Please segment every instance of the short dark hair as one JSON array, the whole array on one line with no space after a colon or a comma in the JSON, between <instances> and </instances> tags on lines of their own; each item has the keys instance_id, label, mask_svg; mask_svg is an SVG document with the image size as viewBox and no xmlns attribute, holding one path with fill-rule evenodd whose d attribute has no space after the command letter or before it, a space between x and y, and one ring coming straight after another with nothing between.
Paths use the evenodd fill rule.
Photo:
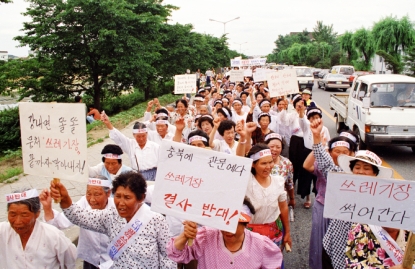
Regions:
<instances>
[{"instance_id":1,"label":"short dark hair","mask_svg":"<svg viewBox=\"0 0 415 269\"><path fill-rule=\"evenodd\" d=\"M277 99L277 103L276 101L277 105L281 102L286 100L283 99L283 98L281 98Z\"/></svg>"},{"instance_id":2,"label":"short dark hair","mask_svg":"<svg viewBox=\"0 0 415 269\"><path fill-rule=\"evenodd\" d=\"M218 109L217 112L218 113L220 113L228 119L230 119L232 117L232 113L230 109L226 107L222 107Z\"/></svg>"},{"instance_id":3,"label":"short dark hair","mask_svg":"<svg viewBox=\"0 0 415 269\"><path fill-rule=\"evenodd\" d=\"M264 143L268 145L272 140L277 140L281 142L282 151L285 147L285 143L284 139L281 140L275 137L271 137L273 138L270 138L264 141ZM272 130L270 133L274 133Z\"/></svg>"},{"instance_id":4,"label":"short dark hair","mask_svg":"<svg viewBox=\"0 0 415 269\"><path fill-rule=\"evenodd\" d=\"M257 98L258 95L261 95L264 99L265 97L265 96L262 92L258 92L255 94L255 98Z\"/></svg>"},{"instance_id":5,"label":"short dark hair","mask_svg":"<svg viewBox=\"0 0 415 269\"><path fill-rule=\"evenodd\" d=\"M240 94L240 98L242 95L246 95L248 98L249 94L249 93L245 91L242 91Z\"/></svg>"},{"instance_id":6,"label":"short dark hair","mask_svg":"<svg viewBox=\"0 0 415 269\"><path fill-rule=\"evenodd\" d=\"M236 125L235 123L236 122L234 122L230 120L225 120L221 122L218 128L218 131L221 136L223 136L225 131L230 130L233 128L234 130Z\"/></svg>"},{"instance_id":7,"label":"short dark hair","mask_svg":"<svg viewBox=\"0 0 415 269\"><path fill-rule=\"evenodd\" d=\"M7 211L8 211L11 204L22 204L27 206L29 211L36 214L36 213L40 212L41 206L40 200L39 197L35 197L31 198L14 202L7 203ZM29 188L24 188L22 189L21 189L13 191L13 193L21 193L30 190Z\"/></svg>"},{"instance_id":8,"label":"short dark hair","mask_svg":"<svg viewBox=\"0 0 415 269\"><path fill-rule=\"evenodd\" d=\"M180 99L176 100L175 104L177 108L178 103L182 103L185 107L186 108L188 108L188 104L187 100L183 99Z\"/></svg>"},{"instance_id":9,"label":"short dark hair","mask_svg":"<svg viewBox=\"0 0 415 269\"><path fill-rule=\"evenodd\" d=\"M350 162L349 167L351 170L352 172L354 167L358 161L362 161L363 160L356 159L351 161ZM376 176L378 175L380 170L379 169L378 167L372 164L371 164L373 171Z\"/></svg>"},{"instance_id":10,"label":"short dark hair","mask_svg":"<svg viewBox=\"0 0 415 269\"><path fill-rule=\"evenodd\" d=\"M110 153L118 155L122 155L123 153L122 149L117 145L113 144L109 144L105 146L104 146L103 150L102 148L101 154L105 154ZM122 160L121 159L117 159L117 160L120 165L122 162ZM102 162L105 162L105 157L102 157Z\"/></svg>"},{"instance_id":11,"label":"short dark hair","mask_svg":"<svg viewBox=\"0 0 415 269\"><path fill-rule=\"evenodd\" d=\"M207 143L206 141L202 141L205 146L208 147L209 147L209 137L204 131L197 129L197 130L190 132L188 136L188 140L190 140L191 137L195 136L199 136L203 137L207 139Z\"/></svg>"},{"instance_id":12,"label":"short dark hair","mask_svg":"<svg viewBox=\"0 0 415 269\"><path fill-rule=\"evenodd\" d=\"M167 109L163 108L160 108L155 111L156 114L163 113L169 115L169 111L168 113Z\"/></svg>"},{"instance_id":13,"label":"short dark hair","mask_svg":"<svg viewBox=\"0 0 415 269\"><path fill-rule=\"evenodd\" d=\"M146 125L146 124L139 122L135 122L134 127L133 125L133 129L140 129L147 128Z\"/></svg>"},{"instance_id":14,"label":"short dark hair","mask_svg":"<svg viewBox=\"0 0 415 269\"><path fill-rule=\"evenodd\" d=\"M213 127L214 126L213 121L210 117L203 117L203 116L199 118L197 124L197 125L201 130L202 126L201 128L202 123L206 121L210 123L209 124Z\"/></svg>"},{"instance_id":15,"label":"short dark hair","mask_svg":"<svg viewBox=\"0 0 415 269\"><path fill-rule=\"evenodd\" d=\"M76 95L74 99L75 101L75 102L79 103L82 99L82 97L78 95L77 96Z\"/></svg>"},{"instance_id":16,"label":"short dark hair","mask_svg":"<svg viewBox=\"0 0 415 269\"><path fill-rule=\"evenodd\" d=\"M255 208L254 207L251 202L249 197L245 196L244 199L243 204L247 206L249 209L252 215L253 213L253 216L256 212Z\"/></svg>"},{"instance_id":17,"label":"short dark hair","mask_svg":"<svg viewBox=\"0 0 415 269\"><path fill-rule=\"evenodd\" d=\"M246 157L248 157L248 158L253 155L265 149L270 149L267 144L262 143L258 143L253 146L252 147L247 154ZM253 175L257 175L256 174L255 168L251 167L251 172ZM252 162L255 163L258 161L258 160L254 161Z\"/></svg>"},{"instance_id":18,"label":"short dark hair","mask_svg":"<svg viewBox=\"0 0 415 269\"><path fill-rule=\"evenodd\" d=\"M295 108L297 103L301 101L304 103L302 104L305 104L304 100L301 98L297 98L293 103L294 108Z\"/></svg>"},{"instance_id":19,"label":"short dark hair","mask_svg":"<svg viewBox=\"0 0 415 269\"><path fill-rule=\"evenodd\" d=\"M122 173L113 180L112 184L113 186L112 193L115 194L118 187L122 186L122 187L126 188L128 187L135 195L138 200L141 200L145 198L146 191L147 189L147 185L146 181L142 175L141 173L134 171L130 171Z\"/></svg>"}]
</instances>

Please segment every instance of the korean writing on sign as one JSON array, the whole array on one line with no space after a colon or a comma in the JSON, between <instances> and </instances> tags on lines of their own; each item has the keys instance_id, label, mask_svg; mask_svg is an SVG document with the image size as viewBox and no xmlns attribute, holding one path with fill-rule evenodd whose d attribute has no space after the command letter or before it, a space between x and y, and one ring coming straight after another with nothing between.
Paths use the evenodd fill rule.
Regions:
<instances>
[{"instance_id":1,"label":"korean writing on sign","mask_svg":"<svg viewBox=\"0 0 415 269\"><path fill-rule=\"evenodd\" d=\"M82 179L86 179L88 175L86 162L87 158L85 108L84 104L41 103L29 103L19 103L19 108L24 171L27 174L49 177L53 177L71 179L71 178Z\"/></svg>"},{"instance_id":2,"label":"korean writing on sign","mask_svg":"<svg viewBox=\"0 0 415 269\"><path fill-rule=\"evenodd\" d=\"M284 96L289 94L298 93L298 83L295 69L283 69L285 70L274 71L267 74L267 79L268 85L270 92L270 96L273 97L280 96Z\"/></svg>"},{"instance_id":3,"label":"korean writing on sign","mask_svg":"<svg viewBox=\"0 0 415 269\"><path fill-rule=\"evenodd\" d=\"M233 82L239 82L244 81L244 70L231 70L230 73L230 81Z\"/></svg>"},{"instance_id":4,"label":"korean writing on sign","mask_svg":"<svg viewBox=\"0 0 415 269\"><path fill-rule=\"evenodd\" d=\"M175 94L194 93L196 92L196 74L186 74L184 75L176 75L175 78L175 89L174 87Z\"/></svg>"},{"instance_id":5,"label":"korean writing on sign","mask_svg":"<svg viewBox=\"0 0 415 269\"><path fill-rule=\"evenodd\" d=\"M374 177L335 173L329 173L325 199L324 218L333 218L347 221L384 226L401 229L413 229L415 222L415 211L412 210L415 197L415 182L403 180L385 179Z\"/></svg>"},{"instance_id":6,"label":"korean writing on sign","mask_svg":"<svg viewBox=\"0 0 415 269\"><path fill-rule=\"evenodd\" d=\"M250 174L252 160L210 150L203 149L171 141L163 141L160 149L159 162L163 164L158 167L152 202L152 210L161 213L183 219L194 221L198 223L230 232L234 232L236 228L239 214Z\"/></svg>"}]
</instances>

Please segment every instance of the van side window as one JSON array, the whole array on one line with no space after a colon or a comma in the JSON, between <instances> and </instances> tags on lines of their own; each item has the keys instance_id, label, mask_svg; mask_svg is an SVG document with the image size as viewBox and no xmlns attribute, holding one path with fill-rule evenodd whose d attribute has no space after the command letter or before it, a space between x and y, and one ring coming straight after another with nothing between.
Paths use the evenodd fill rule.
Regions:
<instances>
[{"instance_id":1,"label":"van side window","mask_svg":"<svg viewBox=\"0 0 415 269\"><path fill-rule=\"evenodd\" d=\"M365 97L367 93L368 89L368 85L364 83L361 83L361 85L358 92L358 98L361 102L363 99L363 97Z\"/></svg>"},{"instance_id":2,"label":"van side window","mask_svg":"<svg viewBox=\"0 0 415 269\"><path fill-rule=\"evenodd\" d=\"M356 81L355 86L352 93L352 97L357 99L357 91L359 87L360 83L358 81L357 83Z\"/></svg>"}]
</instances>

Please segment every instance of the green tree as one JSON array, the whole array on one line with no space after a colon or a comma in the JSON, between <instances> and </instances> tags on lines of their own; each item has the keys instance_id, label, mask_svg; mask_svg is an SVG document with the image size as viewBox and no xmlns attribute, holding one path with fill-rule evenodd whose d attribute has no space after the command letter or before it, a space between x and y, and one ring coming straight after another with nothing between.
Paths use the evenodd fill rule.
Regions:
<instances>
[{"instance_id":1,"label":"green tree","mask_svg":"<svg viewBox=\"0 0 415 269\"><path fill-rule=\"evenodd\" d=\"M378 50L377 52L376 50L376 54L383 58L387 69L392 71L394 75L395 74L399 74L403 71L403 67L402 63L393 56L382 50Z\"/></svg>"},{"instance_id":2,"label":"green tree","mask_svg":"<svg viewBox=\"0 0 415 269\"><path fill-rule=\"evenodd\" d=\"M12 3L12 0L0 0L0 3Z\"/></svg>"},{"instance_id":3,"label":"green tree","mask_svg":"<svg viewBox=\"0 0 415 269\"><path fill-rule=\"evenodd\" d=\"M410 76L415 77L415 46L413 46L409 49L408 49L406 54L403 58L404 63L407 68L407 74Z\"/></svg>"},{"instance_id":4,"label":"green tree","mask_svg":"<svg viewBox=\"0 0 415 269\"><path fill-rule=\"evenodd\" d=\"M385 18L374 24L372 31L373 36L375 45L378 50L382 50L396 58L396 60L400 61L400 55L399 51L406 52L415 42L415 32L413 24L410 20L408 16L402 17L400 20L395 17L390 16Z\"/></svg>"},{"instance_id":5,"label":"green tree","mask_svg":"<svg viewBox=\"0 0 415 269\"><path fill-rule=\"evenodd\" d=\"M353 34L354 33L347 31L344 34L338 37L338 40L341 50L347 54L346 59L347 59L347 63L350 63L357 58L355 47L353 45L353 40L352 42Z\"/></svg>"},{"instance_id":6,"label":"green tree","mask_svg":"<svg viewBox=\"0 0 415 269\"><path fill-rule=\"evenodd\" d=\"M370 31L364 28L361 28L354 33L352 37L353 47L362 54L363 58L362 62L358 60L354 61L354 63L358 69L363 70L369 70L371 66L371 62L370 62L375 53L375 46L372 34Z\"/></svg>"},{"instance_id":7,"label":"green tree","mask_svg":"<svg viewBox=\"0 0 415 269\"><path fill-rule=\"evenodd\" d=\"M35 51L39 62L50 60L51 73L59 78L54 82L59 82L58 87L80 87L93 97L94 105L100 109L102 91L104 87L115 96L125 89L129 89L133 86L141 86L148 96L149 86L154 77L155 69L152 64L160 57L161 48L159 30L165 24L173 6L163 5L158 1L128 0L30 0L31 5L23 15L30 17L32 21L24 23L24 35L16 37L22 46L29 45L32 51Z\"/></svg>"},{"instance_id":8,"label":"green tree","mask_svg":"<svg viewBox=\"0 0 415 269\"><path fill-rule=\"evenodd\" d=\"M336 42L337 33L335 31L334 33L333 25L325 25L324 26L323 21L317 21L316 26L312 29L314 30L313 35L314 38L316 42L320 43L321 42L325 42L333 46Z\"/></svg>"}]
</instances>

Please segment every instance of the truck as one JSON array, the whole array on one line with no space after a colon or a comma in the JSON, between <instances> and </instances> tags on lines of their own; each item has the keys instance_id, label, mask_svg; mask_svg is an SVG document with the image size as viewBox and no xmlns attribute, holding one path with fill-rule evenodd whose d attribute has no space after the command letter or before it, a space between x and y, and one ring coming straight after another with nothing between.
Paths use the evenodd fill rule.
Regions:
<instances>
[{"instance_id":1,"label":"truck","mask_svg":"<svg viewBox=\"0 0 415 269\"><path fill-rule=\"evenodd\" d=\"M334 116L336 120L336 129L338 133L347 128L355 132L359 137L359 149L365 149L375 146L407 146L412 148L413 153L415 153L415 78L403 75L381 74L374 74L356 77L350 90L350 93L343 93L331 94L330 99L330 109L334 111Z\"/></svg>"}]
</instances>

